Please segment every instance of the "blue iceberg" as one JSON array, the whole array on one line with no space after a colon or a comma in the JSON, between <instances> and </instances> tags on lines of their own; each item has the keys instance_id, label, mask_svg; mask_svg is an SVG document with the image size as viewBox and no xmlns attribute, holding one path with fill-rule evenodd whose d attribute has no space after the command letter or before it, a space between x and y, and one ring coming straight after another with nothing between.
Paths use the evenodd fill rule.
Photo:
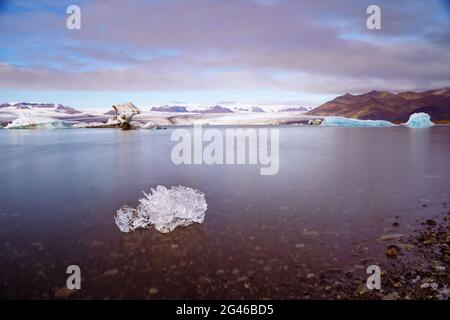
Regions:
<instances>
[{"instance_id":1,"label":"blue iceberg","mask_svg":"<svg viewBox=\"0 0 450 320\"><path fill-rule=\"evenodd\" d=\"M410 115L409 119L405 125L411 128L427 128L435 125L431 120L430 116L426 113L421 112L419 113L415 113Z\"/></svg>"},{"instance_id":2,"label":"blue iceberg","mask_svg":"<svg viewBox=\"0 0 450 320\"><path fill-rule=\"evenodd\" d=\"M320 126L325 126L348 127L384 127L395 126L391 122L383 120L364 120L342 117L335 116L325 117Z\"/></svg>"}]
</instances>

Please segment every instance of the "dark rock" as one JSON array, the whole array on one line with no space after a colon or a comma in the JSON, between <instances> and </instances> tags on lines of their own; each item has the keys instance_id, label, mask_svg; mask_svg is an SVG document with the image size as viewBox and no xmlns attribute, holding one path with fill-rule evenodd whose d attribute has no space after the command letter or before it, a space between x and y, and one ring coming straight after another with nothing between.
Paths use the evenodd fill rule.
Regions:
<instances>
[{"instance_id":1,"label":"dark rock","mask_svg":"<svg viewBox=\"0 0 450 320\"><path fill-rule=\"evenodd\" d=\"M393 245L391 245L387 247L386 254L389 258L397 258L398 255L401 249L397 246Z\"/></svg>"}]
</instances>

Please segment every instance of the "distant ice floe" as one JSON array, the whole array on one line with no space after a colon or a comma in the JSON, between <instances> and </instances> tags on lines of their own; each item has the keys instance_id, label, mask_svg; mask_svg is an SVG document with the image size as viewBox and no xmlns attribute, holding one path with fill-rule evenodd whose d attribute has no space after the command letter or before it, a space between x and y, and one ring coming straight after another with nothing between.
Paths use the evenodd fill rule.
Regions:
<instances>
[{"instance_id":1,"label":"distant ice floe","mask_svg":"<svg viewBox=\"0 0 450 320\"><path fill-rule=\"evenodd\" d=\"M26 113L21 115L10 123L4 128L9 129L43 129L64 128L70 128L71 124L67 121L44 117L37 117Z\"/></svg>"},{"instance_id":2,"label":"distant ice floe","mask_svg":"<svg viewBox=\"0 0 450 320\"><path fill-rule=\"evenodd\" d=\"M167 233L172 231L177 227L181 226L185 227L195 223L201 223L203 222L207 205L204 194L197 190L183 186L174 186L169 189L164 186L157 186L156 188L152 188L149 194L144 193L145 197L138 200L141 203L135 208L124 206L120 208L115 216L115 223L122 232L129 232L139 228L147 228L153 226L161 233Z\"/></svg>"},{"instance_id":3,"label":"distant ice floe","mask_svg":"<svg viewBox=\"0 0 450 320\"><path fill-rule=\"evenodd\" d=\"M105 126L105 123L101 122L81 122L73 124L72 123L72 128L92 128L101 127Z\"/></svg>"},{"instance_id":4,"label":"distant ice floe","mask_svg":"<svg viewBox=\"0 0 450 320\"><path fill-rule=\"evenodd\" d=\"M426 113L420 112L422 113L415 113L410 115L409 119L405 124L405 126L412 128L426 128L431 127L435 125L431 120L430 116Z\"/></svg>"},{"instance_id":5,"label":"distant ice floe","mask_svg":"<svg viewBox=\"0 0 450 320\"><path fill-rule=\"evenodd\" d=\"M388 121L382 120L363 120L343 117L333 116L325 117L320 126L328 126L351 127L385 127L394 126L394 124Z\"/></svg>"}]
</instances>

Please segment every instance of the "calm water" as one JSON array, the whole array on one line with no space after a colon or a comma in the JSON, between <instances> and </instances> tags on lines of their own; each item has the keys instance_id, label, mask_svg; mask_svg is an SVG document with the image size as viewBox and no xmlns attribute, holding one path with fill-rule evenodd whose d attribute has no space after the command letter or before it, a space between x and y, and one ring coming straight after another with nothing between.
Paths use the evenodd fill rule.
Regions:
<instances>
[{"instance_id":1,"label":"calm water","mask_svg":"<svg viewBox=\"0 0 450 320\"><path fill-rule=\"evenodd\" d=\"M171 129L128 131L93 129L30 131L0 131L0 298L43 298L65 295L66 267L71 264L80 265L82 272L82 290L72 294L71 298L299 298L305 283L328 271L344 272L362 270L367 263L384 263L384 243L379 239L383 234L406 234L443 202L448 200L450 189L450 127L435 127L430 129L384 128L330 128L287 126L280 127L280 170L276 176L260 176L258 166L208 166L204 165L176 166L170 160L170 152L174 142L170 141ZM208 205L204 223L163 235L152 229L125 234L116 227L113 217L117 209L125 204L136 205L142 193L157 185L186 185L205 192ZM398 221L401 227L393 228L393 221Z\"/></svg>"}]
</instances>

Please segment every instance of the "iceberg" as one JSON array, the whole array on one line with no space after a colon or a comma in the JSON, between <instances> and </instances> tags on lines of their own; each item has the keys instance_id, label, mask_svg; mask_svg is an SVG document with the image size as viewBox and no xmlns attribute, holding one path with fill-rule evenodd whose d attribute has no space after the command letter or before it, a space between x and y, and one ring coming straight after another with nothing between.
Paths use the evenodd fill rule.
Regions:
<instances>
[{"instance_id":1,"label":"iceberg","mask_svg":"<svg viewBox=\"0 0 450 320\"><path fill-rule=\"evenodd\" d=\"M431 120L430 116L426 113L421 112L419 113L415 113L410 115L409 119L404 125L411 128L427 128L435 125Z\"/></svg>"},{"instance_id":2,"label":"iceberg","mask_svg":"<svg viewBox=\"0 0 450 320\"><path fill-rule=\"evenodd\" d=\"M113 108L117 113L122 114L128 114L133 115L138 114L141 112L139 108L135 107L133 103L129 102L122 104L113 105Z\"/></svg>"},{"instance_id":3,"label":"iceberg","mask_svg":"<svg viewBox=\"0 0 450 320\"><path fill-rule=\"evenodd\" d=\"M65 128L69 128L72 126L69 122L52 118L42 117L37 117L27 113L21 115L6 126L5 129L42 129Z\"/></svg>"},{"instance_id":4,"label":"iceberg","mask_svg":"<svg viewBox=\"0 0 450 320\"><path fill-rule=\"evenodd\" d=\"M128 232L133 231L139 228L147 228L153 226L161 233L168 233L180 226L185 227L195 223L201 224L203 222L207 205L204 194L197 190L183 186L174 186L169 189L164 186L157 186L156 188L152 188L150 194L144 193L145 197L138 200L141 203L135 208L127 206L122 206L117 212L115 216L115 223L122 232Z\"/></svg>"},{"instance_id":5,"label":"iceberg","mask_svg":"<svg viewBox=\"0 0 450 320\"><path fill-rule=\"evenodd\" d=\"M72 124L72 128L101 128L106 127L105 123L101 122L78 122L80 123L76 123Z\"/></svg>"},{"instance_id":6,"label":"iceberg","mask_svg":"<svg viewBox=\"0 0 450 320\"><path fill-rule=\"evenodd\" d=\"M335 116L325 117L320 126L327 126L350 127L385 127L394 126L394 124L388 121L384 120L363 120L351 118L341 117Z\"/></svg>"},{"instance_id":7,"label":"iceberg","mask_svg":"<svg viewBox=\"0 0 450 320\"><path fill-rule=\"evenodd\" d=\"M126 102L128 103L122 104L113 105L113 110L120 115L116 116L115 116L107 121L106 126L116 126L122 129L127 130L131 129L132 128L130 123L134 115L139 114L142 112L130 102Z\"/></svg>"}]
</instances>

